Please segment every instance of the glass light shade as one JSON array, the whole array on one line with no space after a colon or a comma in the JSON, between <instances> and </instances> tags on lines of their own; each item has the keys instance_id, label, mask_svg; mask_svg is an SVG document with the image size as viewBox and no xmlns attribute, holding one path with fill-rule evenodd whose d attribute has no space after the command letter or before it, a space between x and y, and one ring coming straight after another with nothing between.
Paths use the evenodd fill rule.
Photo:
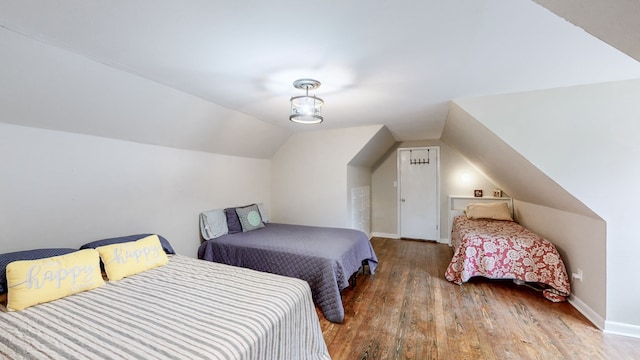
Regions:
<instances>
[{"instance_id":1,"label":"glass light shade","mask_svg":"<svg viewBox=\"0 0 640 360\"><path fill-rule=\"evenodd\" d=\"M304 95L302 96L295 96L291 98L291 114L289 119L294 122L304 124L317 124L323 121L322 113L321 109L324 103L323 99L313 96Z\"/></svg>"}]
</instances>

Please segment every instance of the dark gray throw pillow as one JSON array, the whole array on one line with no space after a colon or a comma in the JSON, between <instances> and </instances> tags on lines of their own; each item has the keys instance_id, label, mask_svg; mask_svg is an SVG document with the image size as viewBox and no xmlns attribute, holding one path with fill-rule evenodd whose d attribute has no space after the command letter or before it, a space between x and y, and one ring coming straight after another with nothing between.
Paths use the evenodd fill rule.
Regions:
<instances>
[{"instance_id":1,"label":"dark gray throw pillow","mask_svg":"<svg viewBox=\"0 0 640 360\"><path fill-rule=\"evenodd\" d=\"M242 226L236 212L236 208L225 208L224 211L227 219L228 233L231 234L236 233L243 232Z\"/></svg>"},{"instance_id":2,"label":"dark gray throw pillow","mask_svg":"<svg viewBox=\"0 0 640 360\"><path fill-rule=\"evenodd\" d=\"M240 221L242 227L242 231L245 232L253 230L264 227L264 224L262 220L258 206L255 204L246 207L236 208L236 212Z\"/></svg>"}]
</instances>

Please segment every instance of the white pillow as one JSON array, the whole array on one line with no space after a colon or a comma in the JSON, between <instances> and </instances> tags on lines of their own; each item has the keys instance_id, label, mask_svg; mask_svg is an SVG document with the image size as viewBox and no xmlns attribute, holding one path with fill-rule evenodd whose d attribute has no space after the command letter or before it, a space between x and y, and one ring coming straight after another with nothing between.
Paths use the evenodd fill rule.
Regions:
<instances>
[{"instance_id":1,"label":"white pillow","mask_svg":"<svg viewBox=\"0 0 640 360\"><path fill-rule=\"evenodd\" d=\"M204 239L208 240L219 237L228 233L227 219L225 214L224 209L217 209L213 210L207 211L200 214L200 222L201 232Z\"/></svg>"},{"instance_id":2,"label":"white pillow","mask_svg":"<svg viewBox=\"0 0 640 360\"><path fill-rule=\"evenodd\" d=\"M511 214L510 208L506 202L496 202L492 203L471 203L467 205L465 212L467 218L472 219L483 219L504 220L513 221Z\"/></svg>"},{"instance_id":3,"label":"white pillow","mask_svg":"<svg viewBox=\"0 0 640 360\"><path fill-rule=\"evenodd\" d=\"M263 203L257 203L258 208L261 218L264 223L269 223L269 219L265 209L264 208Z\"/></svg>"}]
</instances>

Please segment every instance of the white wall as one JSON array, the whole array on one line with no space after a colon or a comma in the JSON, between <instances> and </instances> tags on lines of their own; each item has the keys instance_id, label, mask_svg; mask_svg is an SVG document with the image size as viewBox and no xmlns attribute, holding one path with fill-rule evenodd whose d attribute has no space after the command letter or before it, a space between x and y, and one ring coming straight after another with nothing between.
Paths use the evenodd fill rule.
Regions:
<instances>
[{"instance_id":1,"label":"white wall","mask_svg":"<svg viewBox=\"0 0 640 360\"><path fill-rule=\"evenodd\" d=\"M397 224L397 156L396 156L398 144L396 144L372 167L371 184L371 227L372 235L391 238L399 238Z\"/></svg>"},{"instance_id":2,"label":"white wall","mask_svg":"<svg viewBox=\"0 0 640 360\"><path fill-rule=\"evenodd\" d=\"M358 153L380 130L382 126L366 126L352 128L325 130L294 134L276 153L272 160L272 221L285 223L320 226L341 227L350 227L351 219L347 205L350 198L348 175L348 164ZM362 183L358 181L352 185Z\"/></svg>"},{"instance_id":3,"label":"white wall","mask_svg":"<svg viewBox=\"0 0 640 360\"><path fill-rule=\"evenodd\" d=\"M607 266L603 258L606 251L604 239L606 235L606 225L603 220L520 201L514 201L515 217L518 222L553 243L557 248L563 259L569 275L579 269L583 271L583 281L571 280L571 302L577 308L595 324L602 329L605 325L605 318L601 315L606 313L606 282Z\"/></svg>"},{"instance_id":4,"label":"white wall","mask_svg":"<svg viewBox=\"0 0 640 360\"><path fill-rule=\"evenodd\" d=\"M289 133L285 130L136 75L116 69L75 53L37 41L6 29L0 28L0 152L0 252L43 246L76 246L90 240L139 232L157 232L167 237L181 253L195 257L198 244L198 213L212 208L238 205L261 201L270 207L270 158ZM195 148L206 152L182 150ZM36 128L61 130L56 132Z\"/></svg>"},{"instance_id":5,"label":"white wall","mask_svg":"<svg viewBox=\"0 0 640 360\"><path fill-rule=\"evenodd\" d=\"M640 336L640 285L637 274L637 266L640 244L635 226L637 215L636 204L640 203L640 194L636 190L640 177L640 167L636 165L640 154L640 80L624 81L506 95L456 100L468 112L490 129L564 189L574 196L606 222L606 314L601 314L606 320L605 330ZM544 202L528 201L547 206ZM583 241L578 238L571 241Z\"/></svg>"},{"instance_id":6,"label":"white wall","mask_svg":"<svg viewBox=\"0 0 640 360\"><path fill-rule=\"evenodd\" d=\"M199 241L198 213L210 209L263 201L268 209L270 202L270 161L182 150L97 137L4 124L0 123L0 163L2 167L0 182L0 253L42 247L77 247L86 242L103 238L141 233L158 233L166 237L174 246L178 253L195 257Z\"/></svg>"}]
</instances>

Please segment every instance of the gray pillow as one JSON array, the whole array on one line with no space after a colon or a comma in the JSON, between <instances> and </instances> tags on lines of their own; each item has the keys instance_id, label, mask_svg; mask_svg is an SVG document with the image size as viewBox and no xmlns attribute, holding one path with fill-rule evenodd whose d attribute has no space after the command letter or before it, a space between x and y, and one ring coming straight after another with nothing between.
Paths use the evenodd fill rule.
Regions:
<instances>
[{"instance_id":1,"label":"gray pillow","mask_svg":"<svg viewBox=\"0 0 640 360\"><path fill-rule=\"evenodd\" d=\"M224 235L228 233L227 219L225 213L223 209L216 209L201 213L200 218L201 234L205 240L209 240Z\"/></svg>"},{"instance_id":2,"label":"gray pillow","mask_svg":"<svg viewBox=\"0 0 640 360\"><path fill-rule=\"evenodd\" d=\"M263 223L269 223L269 219L267 214L264 208L263 203L257 203L256 205L258 206L259 212L262 219Z\"/></svg>"},{"instance_id":3,"label":"gray pillow","mask_svg":"<svg viewBox=\"0 0 640 360\"><path fill-rule=\"evenodd\" d=\"M242 231L246 232L260 228L264 227L264 224L260 215L260 212L257 205L254 204L249 206L236 208L236 212L240 221L242 227Z\"/></svg>"}]
</instances>

